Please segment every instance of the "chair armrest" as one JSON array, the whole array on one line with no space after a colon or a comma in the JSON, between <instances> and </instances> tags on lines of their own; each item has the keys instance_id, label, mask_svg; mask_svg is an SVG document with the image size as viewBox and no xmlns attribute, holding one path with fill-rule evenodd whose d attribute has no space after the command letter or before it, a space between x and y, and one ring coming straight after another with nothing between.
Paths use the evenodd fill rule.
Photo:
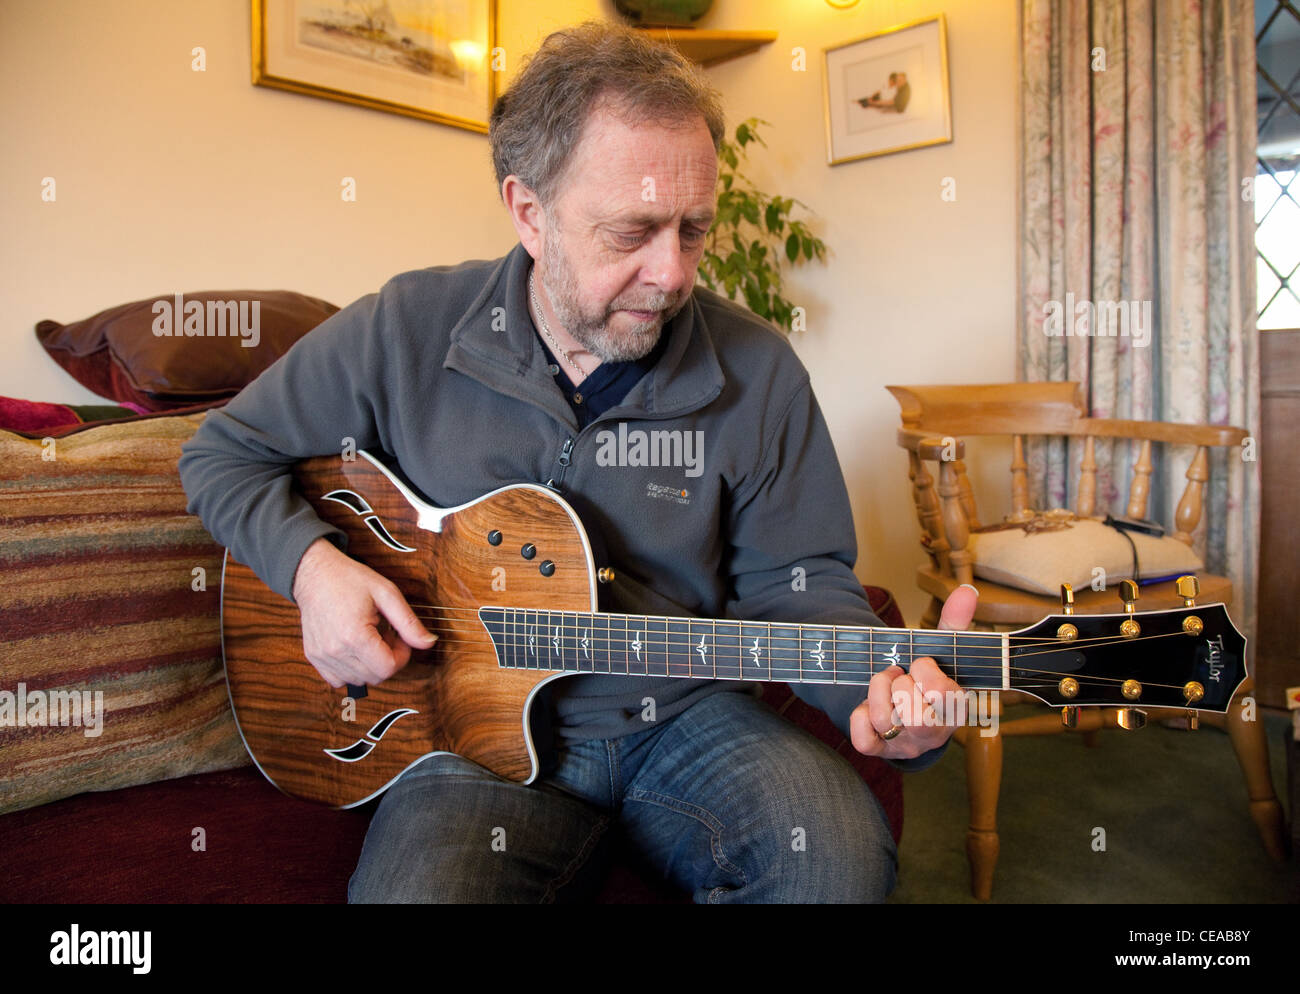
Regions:
<instances>
[{"instance_id":1,"label":"chair armrest","mask_svg":"<svg viewBox=\"0 0 1300 994\"><path fill-rule=\"evenodd\" d=\"M1205 446L1237 446L1249 435L1245 429L1231 426L1206 424L1176 424L1163 422L1089 418L1079 420L1076 426L1067 434L1146 440L1165 443Z\"/></svg>"},{"instance_id":2,"label":"chair armrest","mask_svg":"<svg viewBox=\"0 0 1300 994\"><path fill-rule=\"evenodd\" d=\"M936 436L932 433L912 429L900 428L897 433L897 444L923 459L933 461L949 461L965 459L964 441L953 436Z\"/></svg>"}]
</instances>

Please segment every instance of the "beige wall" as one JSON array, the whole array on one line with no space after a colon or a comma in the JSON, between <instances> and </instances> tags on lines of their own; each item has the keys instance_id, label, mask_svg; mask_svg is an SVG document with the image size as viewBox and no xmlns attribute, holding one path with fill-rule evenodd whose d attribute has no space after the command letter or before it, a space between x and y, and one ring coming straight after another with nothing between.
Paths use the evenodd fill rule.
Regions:
<instances>
[{"instance_id":1,"label":"beige wall","mask_svg":"<svg viewBox=\"0 0 1300 994\"><path fill-rule=\"evenodd\" d=\"M249 4L243 0L53 0L40 4L7 4L0 39L0 194L5 235L0 251L0 395L87 403L93 398L44 357L31 331L40 319L76 320L116 303L179 290L288 287L345 304L406 269L502 254L515 242L494 188L485 138L479 134L249 85ZM866 0L850 11L835 11L822 0L718 0L701 27L779 30L777 43L709 71L734 121L755 115L769 119L771 150L753 163L754 178L810 205L831 252L831 265L791 276L791 294L808 312L808 331L795 338L829 421L854 501L864 579L894 588L914 624L924 603L911 584L919 552L903 457L892 441L898 413L883 384L1014 378L1016 6L1013 0ZM941 10L948 16L954 143L829 168L825 163L821 49ZM500 0L499 36L511 68L550 28L613 10L610 0ZM42 203L39 184L46 175L57 180L57 203ZM339 200L343 176L357 178L358 203ZM189 68L194 45L207 49L206 73ZM790 68L796 45L808 52L807 72ZM939 198L945 176L956 181L956 202Z\"/></svg>"}]
</instances>

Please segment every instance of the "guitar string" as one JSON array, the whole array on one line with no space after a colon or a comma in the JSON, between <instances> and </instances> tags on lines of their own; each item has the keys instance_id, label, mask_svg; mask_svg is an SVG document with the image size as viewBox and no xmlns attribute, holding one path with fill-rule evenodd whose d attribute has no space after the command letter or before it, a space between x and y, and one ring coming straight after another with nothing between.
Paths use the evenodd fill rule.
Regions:
<instances>
[{"instance_id":1,"label":"guitar string","mask_svg":"<svg viewBox=\"0 0 1300 994\"><path fill-rule=\"evenodd\" d=\"M727 625L772 626L796 626L805 629L816 628L830 632L841 630L878 633L887 632L901 633L909 639L920 633L923 638L957 635L995 642L1000 646L1004 638L1010 643L1020 646L1039 645L1053 651L1072 646L1132 643L1155 637L1186 637L1189 633L1181 631L1141 635L1134 638L1112 635L1103 635L1066 642L1056 638L1041 636L1017 636L1013 633L970 631L951 632L937 629L896 629L873 626L817 626L794 622L768 622L733 619L716 619ZM714 619L689 618L673 616L627 615L612 613L575 611L543 608L501 607L486 605L485 607L505 611L544 611L551 615L570 616L576 618L639 618L676 624L692 623L698 625L712 624ZM428 605L413 605L413 612L419 617L437 618L439 614L460 613L474 630L481 630L480 608ZM799 638L797 634L777 638Z\"/></svg>"},{"instance_id":2,"label":"guitar string","mask_svg":"<svg viewBox=\"0 0 1300 994\"><path fill-rule=\"evenodd\" d=\"M1013 664L1009 666L1011 680L1019 679L1022 686L1028 685L1047 686L1058 683L1061 678L1074 675L1070 673L1052 670L1045 670ZM479 637L471 639L440 638L440 643L482 646L485 639L489 645L493 644L487 632L481 629L476 633ZM1113 684L1122 684L1126 679L1122 677L1108 677L1092 675L1073 676L1082 684L1094 684L1098 685ZM967 672L980 671L999 673L1003 670L1002 664L992 665L971 663L962 666ZM775 666L779 670L797 670L801 674L812 669L802 663L803 656L795 656L796 661ZM883 665L878 671L876 665L868 658L856 663L851 660L843 660L844 663L867 666L867 672L874 674L889 668ZM1181 690L1183 685L1144 681L1145 687ZM527 650L526 643L517 641L518 635L510 636L506 648ZM675 645L681 649L685 649L689 642L673 643L666 641L662 643L652 643L647 645L647 649ZM693 661L675 663L665 658L664 666L686 667L689 671ZM526 665L522 666L502 666L502 668L521 670L534 669L550 669L539 664L535 667ZM586 669L577 672L619 673L623 675L630 674L630 670L626 671ZM488 659L500 662L495 651L483 647L483 655ZM769 674L773 672L773 662L758 667L766 670ZM1033 676L1043 676L1052 678L1038 683L1033 682ZM842 661L835 659L831 673L839 674L839 670L837 664ZM602 648L609 652L609 645L603 646L592 646L599 652ZM1148 636L1148 638L1165 637L1175 637L1173 633L1168 635ZM743 663L738 659L736 665L740 666L743 679ZM849 650L855 652L864 652L869 653L873 650ZM777 649L778 653L791 650ZM712 664L715 671L719 663ZM549 637L544 637L544 641L550 642ZM648 672L640 675L655 675ZM454 634L466 634L463 632L454 632ZM848 682L833 680L829 682ZM645 665L650 665L648 659ZM1017 674L1024 675L1017 678ZM687 676L694 675L688 672Z\"/></svg>"},{"instance_id":3,"label":"guitar string","mask_svg":"<svg viewBox=\"0 0 1300 994\"><path fill-rule=\"evenodd\" d=\"M1034 646L1042 647L1040 652L1021 652L1018 657L1056 652L1072 648L1130 644L1158 638L1177 638L1194 637L1183 631L1155 633L1128 638L1123 636L1105 635L1067 641L1042 637L1013 637L1008 633L991 633L987 632L892 629L876 627L862 627L848 630L865 633L902 632L913 642L915 633L922 632L922 638L931 639L949 636L975 637L999 644L989 648L998 649L1006 634L1008 644L1015 644L1019 649ZM471 612L469 617L447 619L454 623L465 621L469 625L459 631L487 634L476 608L430 608L435 613L415 611L416 616L440 621L437 612ZM566 612L549 609L507 608L501 610L516 611L545 611L549 614L571 615L584 618L613 617L621 618L627 616L584 612ZM769 623L728 619L725 623L764 627L769 629L768 636L792 641L802 638L797 634L771 636ZM663 620L670 623L705 625L712 623L710 619L664 618L657 616L640 616L655 620ZM974 647L962 647L978 659L981 649ZM985 658L1001 658L1000 652L987 653ZM772 622L776 626L794 625L798 623ZM723 637L743 639L750 636L726 635ZM834 632L838 626L826 626L823 630ZM666 637L664 641L655 645L669 644ZM803 625L803 629L819 627ZM863 651L859 649L847 649L847 651ZM606 635L607 639L612 642L613 638ZM688 638L694 634L687 631Z\"/></svg>"},{"instance_id":4,"label":"guitar string","mask_svg":"<svg viewBox=\"0 0 1300 994\"><path fill-rule=\"evenodd\" d=\"M1015 658L1020 659L1028 656L1053 653L1074 648L1129 644L1157 639L1190 637L1184 632L1166 632L1129 638L1109 636L1100 636L1095 638L1065 642L1050 640L1024 640L1042 647L1037 651L1019 652ZM647 639L643 643L655 648L672 645L687 645L693 638L693 632L664 633L662 641L656 638L657 633L647 631ZM467 627L455 628L447 627L445 630L461 634L489 635L486 627L481 621L476 621ZM1001 652L983 653L980 648L967 647L963 654L965 658L984 658L1002 660ZM617 643L622 644L626 640L610 634L607 628L606 633L598 633L595 638L604 642L606 648ZM870 653L876 651L873 647L858 647L844 646L844 652L863 652ZM732 635L724 635L725 638L737 638L737 649L748 636ZM803 641L799 635L793 636L775 636L786 641ZM669 634L685 634L687 638L683 641L670 640ZM503 637L520 638L522 633L514 632L502 632ZM971 633L956 632L939 634L964 635L987 633ZM441 620L427 613L425 617L430 620ZM776 651L792 651L785 647L776 647ZM768 635L770 652L773 648L769 643L773 636ZM453 625L463 619L452 619ZM887 629L874 629L874 631L894 631ZM914 648L914 639L909 639ZM902 638L895 641L901 644ZM622 634L628 634L629 629Z\"/></svg>"}]
</instances>

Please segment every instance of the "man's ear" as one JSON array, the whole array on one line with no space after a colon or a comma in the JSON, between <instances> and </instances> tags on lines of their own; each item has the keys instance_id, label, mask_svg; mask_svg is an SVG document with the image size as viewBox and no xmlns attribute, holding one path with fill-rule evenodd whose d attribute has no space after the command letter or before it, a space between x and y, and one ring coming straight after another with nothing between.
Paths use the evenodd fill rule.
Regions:
<instances>
[{"instance_id":1,"label":"man's ear","mask_svg":"<svg viewBox=\"0 0 1300 994\"><path fill-rule=\"evenodd\" d=\"M502 198L521 243L525 249L535 260L540 258L545 219L542 206L535 192L522 182L517 175L511 174L502 183Z\"/></svg>"}]
</instances>

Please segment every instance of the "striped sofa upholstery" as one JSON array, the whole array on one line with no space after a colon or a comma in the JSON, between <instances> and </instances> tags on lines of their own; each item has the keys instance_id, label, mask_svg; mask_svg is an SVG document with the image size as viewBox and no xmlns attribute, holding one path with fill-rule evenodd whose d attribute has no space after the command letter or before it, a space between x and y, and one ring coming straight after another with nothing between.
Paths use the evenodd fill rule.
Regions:
<instances>
[{"instance_id":1,"label":"striped sofa upholstery","mask_svg":"<svg viewBox=\"0 0 1300 994\"><path fill-rule=\"evenodd\" d=\"M219 639L219 605L222 550L185 509L186 500L176 469L181 446L201 424L202 413L105 424L55 438L31 438L0 430L0 813L39 805L88 790L108 790L249 764L227 702Z\"/></svg>"}]
</instances>

